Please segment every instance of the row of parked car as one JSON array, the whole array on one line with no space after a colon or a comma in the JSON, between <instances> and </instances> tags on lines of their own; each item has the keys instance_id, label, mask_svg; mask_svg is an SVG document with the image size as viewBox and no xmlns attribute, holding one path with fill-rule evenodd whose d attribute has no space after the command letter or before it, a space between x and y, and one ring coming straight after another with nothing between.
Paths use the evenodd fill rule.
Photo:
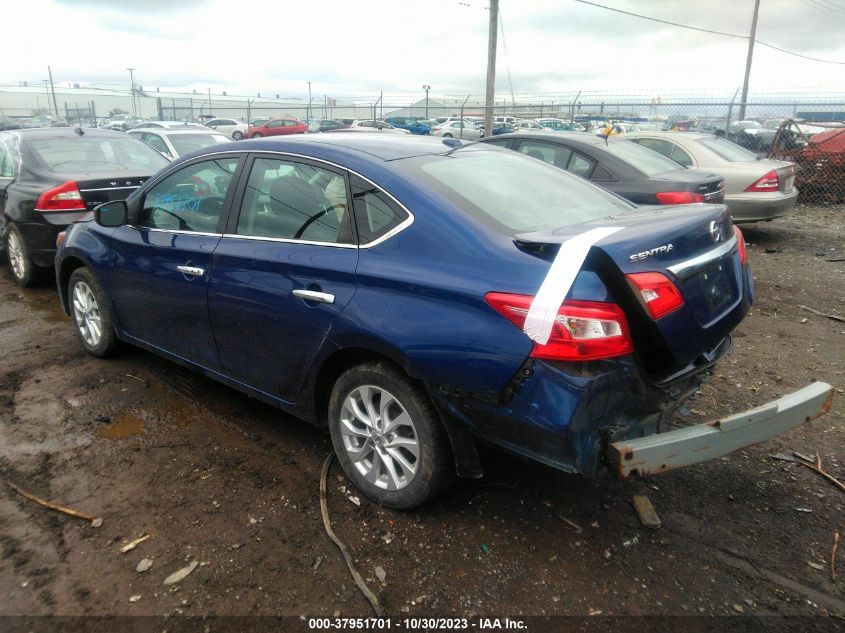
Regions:
<instances>
[{"instance_id":1,"label":"row of parked car","mask_svg":"<svg viewBox=\"0 0 845 633\"><path fill-rule=\"evenodd\" d=\"M59 298L85 351L100 358L116 353L121 342L145 348L315 424L327 426L342 469L362 492L382 505L406 509L430 501L457 476L480 477L477 442L491 443L557 468L594 477L607 470L621 477L654 474L721 455L780 434L823 412L831 388L819 382L766 407L698 427L666 432L671 415L731 348L730 334L752 305L753 289L745 243L726 206L719 203L725 194L722 174L685 169L674 160L629 139L570 132L527 131L469 142L360 127L324 133L211 143L171 162L140 137L156 127L120 132L53 128L0 132L0 175L4 240L14 277L24 285L53 267ZM686 137L698 162L700 147L727 153L724 139ZM181 128L179 136L210 132Z\"/></svg>"}]
</instances>

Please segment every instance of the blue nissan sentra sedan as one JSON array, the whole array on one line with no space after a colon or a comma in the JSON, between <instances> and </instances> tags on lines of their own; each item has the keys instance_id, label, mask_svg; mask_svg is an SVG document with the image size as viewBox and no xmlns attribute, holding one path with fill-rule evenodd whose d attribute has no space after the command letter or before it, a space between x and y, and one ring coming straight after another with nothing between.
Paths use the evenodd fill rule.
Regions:
<instances>
[{"instance_id":1,"label":"blue nissan sentra sedan","mask_svg":"<svg viewBox=\"0 0 845 633\"><path fill-rule=\"evenodd\" d=\"M831 387L816 382L773 403L707 424L668 430L673 414L731 346L730 333L748 312L754 291L743 239L723 204L640 208L590 183L540 161L501 148L422 137L328 134L279 140L265 139L207 148L175 161L123 201L106 203L68 229L55 259L59 292L85 350L103 358L123 341L153 351L311 422L328 427L342 469L367 496L389 507L410 508L428 501L455 476L482 476L476 442L491 443L557 468L593 477L608 471L624 478L652 474L715 457L775 436L827 410Z\"/></svg>"}]
</instances>

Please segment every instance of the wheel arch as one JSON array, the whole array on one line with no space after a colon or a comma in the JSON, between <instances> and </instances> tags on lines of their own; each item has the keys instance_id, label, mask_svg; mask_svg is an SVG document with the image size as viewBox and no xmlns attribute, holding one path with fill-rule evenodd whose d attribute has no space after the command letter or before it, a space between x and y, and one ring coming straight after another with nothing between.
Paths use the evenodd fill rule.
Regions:
<instances>
[{"instance_id":1,"label":"wheel arch","mask_svg":"<svg viewBox=\"0 0 845 633\"><path fill-rule=\"evenodd\" d=\"M61 304L63 309L67 315L71 315L69 302L68 285L71 276L75 270L84 267L91 269L84 260L74 255L71 255L64 258L56 271L57 287L60 297Z\"/></svg>"},{"instance_id":2,"label":"wheel arch","mask_svg":"<svg viewBox=\"0 0 845 633\"><path fill-rule=\"evenodd\" d=\"M336 350L323 361L316 373L313 384L313 404L316 423L321 426L328 426L327 415L328 405L333 386L344 371L356 365L371 362L384 362L392 365L407 375L413 382L417 383L430 399L449 438L454 464L459 477L480 478L483 474L475 439L462 423L448 415L438 407L435 399L429 396L429 385L413 376L400 356L387 350L376 351L365 347L351 347Z\"/></svg>"}]
</instances>

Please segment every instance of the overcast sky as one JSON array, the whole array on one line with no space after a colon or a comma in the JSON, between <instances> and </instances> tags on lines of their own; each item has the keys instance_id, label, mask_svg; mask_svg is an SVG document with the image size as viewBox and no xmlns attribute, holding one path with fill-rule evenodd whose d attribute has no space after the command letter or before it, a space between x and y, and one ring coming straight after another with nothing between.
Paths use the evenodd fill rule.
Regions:
<instances>
[{"instance_id":1,"label":"overcast sky","mask_svg":"<svg viewBox=\"0 0 845 633\"><path fill-rule=\"evenodd\" d=\"M408 93L421 93L424 82L432 86L432 95L483 94L485 81L488 16L486 0L322 0L315 2L276 0L3 0L5 59L0 72L0 83L45 79L49 63L56 81L128 83L127 66L136 67L136 81L145 87L210 89L237 94L304 96L311 80L315 97ZM509 95L508 66L515 93L554 93L583 90L665 95L699 91L731 93L742 83L747 41L695 32L626 16L567 0L501 0L505 47L499 32L497 96ZM757 39L806 55L845 62L845 0L762 0ZM812 90L845 91L845 66L805 60L757 45L751 79L751 93ZM601 4L699 27L735 33L749 32L754 0L596 0Z\"/></svg>"}]
</instances>

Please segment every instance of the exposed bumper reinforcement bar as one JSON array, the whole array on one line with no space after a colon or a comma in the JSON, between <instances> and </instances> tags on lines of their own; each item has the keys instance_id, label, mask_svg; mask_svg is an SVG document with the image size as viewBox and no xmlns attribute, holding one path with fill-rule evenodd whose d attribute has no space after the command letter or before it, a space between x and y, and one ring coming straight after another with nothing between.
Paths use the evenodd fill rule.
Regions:
<instances>
[{"instance_id":1,"label":"exposed bumper reinforcement bar","mask_svg":"<svg viewBox=\"0 0 845 633\"><path fill-rule=\"evenodd\" d=\"M685 428L635 439L616 442L608 446L608 461L621 479L657 474L680 467L702 462L773 438L829 411L832 405L833 387L825 383L816 382L772 402L750 410L721 419Z\"/></svg>"}]
</instances>

